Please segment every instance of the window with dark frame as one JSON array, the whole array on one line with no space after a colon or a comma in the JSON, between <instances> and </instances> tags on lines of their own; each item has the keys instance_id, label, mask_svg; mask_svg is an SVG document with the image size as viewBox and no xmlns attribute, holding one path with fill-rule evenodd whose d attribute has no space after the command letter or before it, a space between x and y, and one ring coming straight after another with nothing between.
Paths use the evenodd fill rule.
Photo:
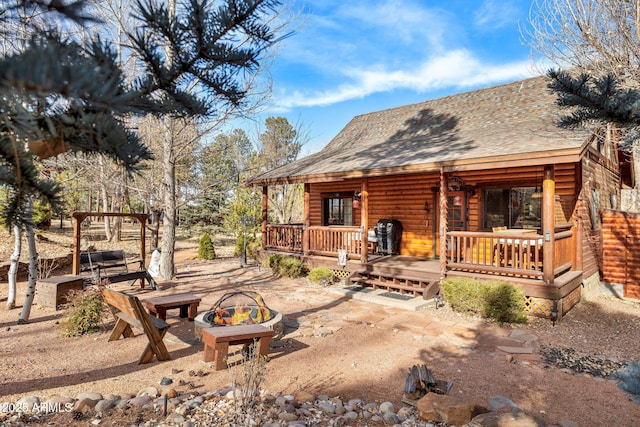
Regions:
<instances>
[{"instance_id":1,"label":"window with dark frame","mask_svg":"<svg viewBox=\"0 0 640 427\"><path fill-rule=\"evenodd\" d=\"M531 228L540 229L541 225L541 206L542 196L538 187L507 187L505 188L488 188L484 190L484 196L483 229L490 229L497 227L505 226L509 228Z\"/></svg>"},{"instance_id":2,"label":"window with dark frame","mask_svg":"<svg viewBox=\"0 0 640 427\"><path fill-rule=\"evenodd\" d=\"M325 197L323 200L323 225L327 226L332 225L343 225L348 226L353 225L353 215L352 206L353 200L351 196L345 197L338 196L336 197Z\"/></svg>"}]
</instances>

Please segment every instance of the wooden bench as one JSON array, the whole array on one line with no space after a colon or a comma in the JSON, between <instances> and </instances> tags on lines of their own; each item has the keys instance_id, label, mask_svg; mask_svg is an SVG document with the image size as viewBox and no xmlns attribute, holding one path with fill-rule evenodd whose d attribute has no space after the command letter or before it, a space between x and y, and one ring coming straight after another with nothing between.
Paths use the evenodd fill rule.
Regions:
<instances>
[{"instance_id":1,"label":"wooden bench","mask_svg":"<svg viewBox=\"0 0 640 427\"><path fill-rule=\"evenodd\" d=\"M157 317L162 320L166 320L166 314L167 310L172 309L179 308L181 318L188 317L188 321L193 321L197 314L199 304L202 299L191 293L181 293L179 294L175 294L151 298L144 300L147 309L152 316Z\"/></svg>"},{"instance_id":2,"label":"wooden bench","mask_svg":"<svg viewBox=\"0 0 640 427\"><path fill-rule=\"evenodd\" d=\"M256 342L259 357L267 357L270 344L274 335L274 331L258 324L251 324L249 325L225 326L207 328L202 330L202 340L204 344L204 361L209 362L213 361L215 365L215 370L218 371L227 368L228 349L230 345L237 345L244 344L245 346Z\"/></svg>"},{"instance_id":3,"label":"wooden bench","mask_svg":"<svg viewBox=\"0 0 640 427\"><path fill-rule=\"evenodd\" d=\"M121 336L124 338L134 337L132 327L142 329L148 339L148 343L145 348L137 364L142 364L150 362L155 355L159 361L170 360L171 358L163 341L164 336L169 327L165 321L151 316L146 312L138 298L113 290L102 287L101 291L104 301L116 320L116 322L108 341L113 341L118 340Z\"/></svg>"},{"instance_id":4,"label":"wooden bench","mask_svg":"<svg viewBox=\"0 0 640 427\"><path fill-rule=\"evenodd\" d=\"M101 285L103 280L113 283L131 281L130 285L134 284L136 280L140 280L140 287L144 288L146 279L148 281L152 289L156 290L158 288L156 283L143 264L141 259L136 261L139 265L138 269L130 272L124 250L115 250L113 251L90 251L80 253L80 274L89 273L87 281L100 283Z\"/></svg>"}]
</instances>

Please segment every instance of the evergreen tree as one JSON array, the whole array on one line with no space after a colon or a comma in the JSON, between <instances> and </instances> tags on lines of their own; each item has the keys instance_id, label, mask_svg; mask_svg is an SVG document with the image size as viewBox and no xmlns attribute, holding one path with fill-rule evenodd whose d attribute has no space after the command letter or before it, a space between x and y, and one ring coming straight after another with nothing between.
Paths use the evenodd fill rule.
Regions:
<instances>
[{"instance_id":1,"label":"evergreen tree","mask_svg":"<svg viewBox=\"0 0 640 427\"><path fill-rule=\"evenodd\" d=\"M547 74L550 79L549 89L557 95L558 105L569 110L568 114L562 117L559 124L563 127L573 127L592 123L613 124L626 131L621 133L624 137L619 143L619 147L630 154L634 165L633 169L635 174L635 188L633 193L636 209L640 201L640 90L630 87L623 87L618 78L611 74L596 76L585 73L574 75L566 71L550 70Z\"/></svg>"},{"instance_id":2,"label":"evergreen tree","mask_svg":"<svg viewBox=\"0 0 640 427\"><path fill-rule=\"evenodd\" d=\"M565 71L550 70L547 74L551 81L548 86L557 96L557 102L560 107L572 109L571 113L561 118L560 125L564 127L580 126L589 123L615 123L626 128L635 129L640 125L640 91L636 89L622 88L617 78L610 74L597 77L584 73L575 76Z\"/></svg>"},{"instance_id":3,"label":"evergreen tree","mask_svg":"<svg viewBox=\"0 0 640 427\"><path fill-rule=\"evenodd\" d=\"M287 164L297 159L304 142L305 135L289 123L285 117L270 117L265 120L265 131L259 135L262 146L262 157L264 170L270 170ZM301 221L303 213L300 207L304 205L303 200L303 185L281 185L273 186L269 191L269 205L278 223L283 224Z\"/></svg>"},{"instance_id":4,"label":"evergreen tree","mask_svg":"<svg viewBox=\"0 0 640 427\"><path fill-rule=\"evenodd\" d=\"M56 28L64 28L68 23L81 29L85 24L98 22L87 12L91 0L64 2L54 0L8 0L0 4L0 22L4 32L22 19L19 11L28 10L41 17L30 31L34 36L26 43L0 57L0 185L7 188L9 198L2 211L5 225L31 224L31 207L36 198L49 202L55 210L58 206L61 187L51 180L41 178L38 174L39 161L66 152L108 156L132 174L152 154L126 125L126 119L134 115L154 114L160 117L214 117L228 105L241 105L246 96L242 81L254 72L265 50L277 41L273 29L266 23L280 2L276 0L230 0L223 2L196 0L183 3L175 14L162 2L139 0L133 13L137 21L137 29L128 35L131 50L138 59L140 74L130 83L118 63L116 47L100 39L98 25L95 34L82 42L60 35ZM21 317L22 322L27 320L33 296L30 292ZM34 244L30 262L36 258Z\"/></svg>"},{"instance_id":5,"label":"evergreen tree","mask_svg":"<svg viewBox=\"0 0 640 427\"><path fill-rule=\"evenodd\" d=\"M198 259L207 260L212 260L216 258L215 248L209 234L206 231L201 237L199 241L198 252Z\"/></svg>"},{"instance_id":6,"label":"evergreen tree","mask_svg":"<svg viewBox=\"0 0 640 427\"><path fill-rule=\"evenodd\" d=\"M240 105L246 95L239 83L243 72L255 70L263 51L276 41L273 30L262 21L280 2L273 0L230 1L218 6L209 1L187 2L174 17L164 5L151 0L140 0L134 13L139 25L135 33L129 35L132 49L142 65L142 74L129 85L117 63L115 48L96 37L86 45L60 36L55 29L59 22L53 21L30 40L24 49L7 54L0 61L0 182L11 189L10 199L4 211L8 224L20 219L20 207L24 207L27 195L34 194L56 205L60 188L50 181L38 179L35 154L42 159L68 151L107 155L131 172L151 154L124 125L124 119L132 114L212 117L226 104ZM92 18L85 11L88 1L84 0L68 3L32 0L16 0L2 4L0 11L0 20L7 22L18 17L11 12L18 8L32 8L61 14L81 24Z\"/></svg>"}]
</instances>

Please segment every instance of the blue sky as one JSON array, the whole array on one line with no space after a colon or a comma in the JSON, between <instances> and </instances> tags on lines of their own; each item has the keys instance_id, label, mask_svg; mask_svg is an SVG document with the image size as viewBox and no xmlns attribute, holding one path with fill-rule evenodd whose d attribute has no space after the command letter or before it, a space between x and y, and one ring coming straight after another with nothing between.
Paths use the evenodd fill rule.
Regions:
<instances>
[{"instance_id":1,"label":"blue sky","mask_svg":"<svg viewBox=\"0 0 640 427\"><path fill-rule=\"evenodd\" d=\"M293 35L280 44L278 55L272 64L273 98L270 107L262 114L261 123L266 116L284 115L290 123L300 125L308 131L309 141L303 150L304 155L320 150L356 115L436 98L443 96L521 79L537 74L533 66L530 49L522 42L521 27L526 25L531 1L518 0L297 0L293 6L298 15Z\"/></svg>"}]
</instances>

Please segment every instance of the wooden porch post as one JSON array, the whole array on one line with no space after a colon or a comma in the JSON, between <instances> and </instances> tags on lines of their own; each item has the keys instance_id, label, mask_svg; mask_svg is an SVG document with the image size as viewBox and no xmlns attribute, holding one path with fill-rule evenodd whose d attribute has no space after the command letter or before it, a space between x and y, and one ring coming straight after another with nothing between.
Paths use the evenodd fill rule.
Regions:
<instances>
[{"instance_id":1,"label":"wooden porch post","mask_svg":"<svg viewBox=\"0 0 640 427\"><path fill-rule=\"evenodd\" d=\"M546 284L553 284L554 280L555 256L555 182L554 165L544 165L544 171L542 209L543 250L543 279Z\"/></svg>"},{"instance_id":2,"label":"wooden porch post","mask_svg":"<svg viewBox=\"0 0 640 427\"><path fill-rule=\"evenodd\" d=\"M361 227L362 231L361 238L361 264L366 264L368 261L368 193L368 178L364 177L361 181Z\"/></svg>"},{"instance_id":3,"label":"wooden porch post","mask_svg":"<svg viewBox=\"0 0 640 427\"><path fill-rule=\"evenodd\" d=\"M267 246L267 234L268 212L268 186L262 186L262 222L261 226L262 240L262 245L263 251Z\"/></svg>"},{"instance_id":4,"label":"wooden porch post","mask_svg":"<svg viewBox=\"0 0 640 427\"><path fill-rule=\"evenodd\" d=\"M447 268L447 236L448 232L447 227L448 208L447 199L447 192L448 188L447 183L447 176L445 173L443 167L440 170L440 196L439 201L440 223L439 235L440 247L440 261L441 279L445 279Z\"/></svg>"},{"instance_id":5,"label":"wooden porch post","mask_svg":"<svg viewBox=\"0 0 640 427\"><path fill-rule=\"evenodd\" d=\"M574 256L574 261L572 270L583 270L583 253L582 246L583 242L582 237L582 221L580 216L578 216L575 224L573 227L573 236L574 244L573 246L575 251Z\"/></svg>"},{"instance_id":6,"label":"wooden porch post","mask_svg":"<svg viewBox=\"0 0 640 427\"><path fill-rule=\"evenodd\" d=\"M304 201L303 224L302 247L304 257L308 256L310 244L309 239L310 215L310 184L305 182L304 187Z\"/></svg>"}]
</instances>

